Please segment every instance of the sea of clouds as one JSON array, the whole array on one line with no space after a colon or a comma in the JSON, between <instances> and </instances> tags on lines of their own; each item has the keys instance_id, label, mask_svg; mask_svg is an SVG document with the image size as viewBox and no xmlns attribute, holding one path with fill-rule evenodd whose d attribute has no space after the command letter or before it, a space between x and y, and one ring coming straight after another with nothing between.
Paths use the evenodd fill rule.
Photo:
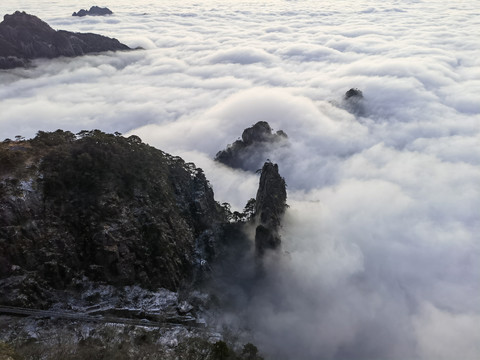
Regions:
<instances>
[{"instance_id":1,"label":"sea of clouds","mask_svg":"<svg viewBox=\"0 0 480 360\"><path fill-rule=\"evenodd\" d=\"M214 187L216 199L240 210L257 191L258 175L227 168L211 161L217 152L236 140L245 128L261 120L288 134L290 145L270 154L288 185L288 208L283 225L283 255L270 263L269 284L252 295L243 314L262 352L274 359L480 359L480 16L480 2L429 0L290 1L278 0L242 1L105 0L97 4L84 1L3 0L0 5L1 14L22 10L40 17L56 29L101 33L143 50L87 56L72 59L38 60L32 68L0 71L0 138L33 137L37 131L95 129L139 135L145 142L201 166ZM342 96L351 87L362 89L364 95L362 115L351 113ZM114 16L73 18L70 13L93 5L109 6Z\"/></svg>"}]
</instances>

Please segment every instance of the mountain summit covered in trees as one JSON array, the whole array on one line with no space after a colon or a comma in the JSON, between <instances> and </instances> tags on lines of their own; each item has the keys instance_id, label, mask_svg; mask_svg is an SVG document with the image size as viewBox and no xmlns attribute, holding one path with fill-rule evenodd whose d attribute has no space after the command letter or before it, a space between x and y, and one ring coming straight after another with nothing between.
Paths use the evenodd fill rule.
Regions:
<instances>
[{"instance_id":1,"label":"mountain summit covered in trees","mask_svg":"<svg viewBox=\"0 0 480 360\"><path fill-rule=\"evenodd\" d=\"M170 155L143 143L137 136L124 137L119 134L107 134L97 130L74 133L58 130L54 132L39 132L32 140L4 140L0 147L0 305L26 309L73 311L84 314L86 309L97 306L105 308L94 313L98 315L118 316L162 323L168 318L170 322L197 327L205 324L202 314L212 307L222 308L222 293L227 285L225 276L233 266L244 267L246 263L258 264L266 251L275 251L280 242L279 225L286 206L285 182L278 173L278 166L268 162L263 167L257 199L252 199L242 214L233 215L228 204L215 201L213 191L202 170L178 157ZM169 294L170 303L159 309L131 311L139 301L130 299L128 293L134 291L145 297L152 296L159 289ZM249 238L247 228L258 225L256 239ZM123 307L118 307L118 296L127 298ZM234 349L226 345L224 350L233 357Z\"/></svg>"}]
</instances>

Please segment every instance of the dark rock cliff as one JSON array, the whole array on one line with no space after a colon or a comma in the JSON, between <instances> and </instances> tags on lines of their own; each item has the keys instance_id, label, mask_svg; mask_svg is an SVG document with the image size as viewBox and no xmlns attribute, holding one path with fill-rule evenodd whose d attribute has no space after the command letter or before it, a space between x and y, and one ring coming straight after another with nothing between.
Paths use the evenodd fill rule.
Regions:
<instances>
[{"instance_id":1,"label":"dark rock cliff","mask_svg":"<svg viewBox=\"0 0 480 360\"><path fill-rule=\"evenodd\" d=\"M274 134L268 122L260 121L251 127L244 130L242 134L242 139L236 141L224 150L220 151L216 154L215 160L233 168L240 168L245 170L254 171L260 168L272 151L276 148L287 145L288 137L281 129Z\"/></svg>"},{"instance_id":2,"label":"dark rock cliff","mask_svg":"<svg viewBox=\"0 0 480 360\"><path fill-rule=\"evenodd\" d=\"M280 175L278 169L278 165L270 162L266 162L262 169L259 186L256 198L255 207L255 219L258 224L255 234L255 247L257 256L261 257L268 250L274 250L279 248L281 244L279 232L281 224L281 220L287 207L286 202L287 197L285 180Z\"/></svg>"},{"instance_id":3,"label":"dark rock cliff","mask_svg":"<svg viewBox=\"0 0 480 360\"><path fill-rule=\"evenodd\" d=\"M115 285L137 284L149 288L162 287L176 291L182 283L192 282L197 274L202 271L202 263L213 258L220 225L226 221L223 209L214 199L213 192L201 169L145 144L136 136L126 137L106 134L96 130L74 134L59 130L52 133L39 132L34 139L26 141L5 141L0 144L0 284L1 290L0 303L25 306L47 300L48 292L41 292L41 288L63 289L81 286L86 280ZM13 299L8 294L12 288L22 295Z\"/></svg>"},{"instance_id":4,"label":"dark rock cliff","mask_svg":"<svg viewBox=\"0 0 480 360\"><path fill-rule=\"evenodd\" d=\"M13 15L4 15L4 21L0 23L0 69L6 69L28 65L30 60L38 58L54 58L62 56L71 57L87 54L107 51L130 50L129 47L121 43L116 39L90 33L75 33L61 30L57 31L53 29L46 23L35 16L22 12L16 11Z\"/></svg>"}]
</instances>

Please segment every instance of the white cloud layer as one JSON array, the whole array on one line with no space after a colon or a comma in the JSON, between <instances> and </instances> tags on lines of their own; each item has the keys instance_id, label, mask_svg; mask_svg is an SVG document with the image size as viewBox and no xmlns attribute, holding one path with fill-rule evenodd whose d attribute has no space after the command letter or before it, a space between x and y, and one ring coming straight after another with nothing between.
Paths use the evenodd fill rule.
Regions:
<instances>
[{"instance_id":1,"label":"white cloud layer","mask_svg":"<svg viewBox=\"0 0 480 360\"><path fill-rule=\"evenodd\" d=\"M70 13L94 4L71 0L53 3L39 0L1 1L1 14L22 10L35 14L57 29L100 33L146 50L64 59L35 61L35 68L0 71L0 137L33 136L39 130L67 129L74 132L91 128L139 135L143 140L163 150L181 156L203 168L214 187L217 200L230 202L239 209L255 194L258 180L254 174L228 169L211 161L217 151L239 138L243 129L263 119L289 135L290 145L270 155L287 181L290 208L285 218L283 244L287 255L271 265L273 281L263 292L251 297L249 316L257 345L274 359L480 359L480 156L480 51L479 0L466 2L370 0L350 1L244 1L102 1L115 12L113 16L73 18ZM352 86L363 90L364 116L355 116L342 107L342 95Z\"/></svg>"}]
</instances>

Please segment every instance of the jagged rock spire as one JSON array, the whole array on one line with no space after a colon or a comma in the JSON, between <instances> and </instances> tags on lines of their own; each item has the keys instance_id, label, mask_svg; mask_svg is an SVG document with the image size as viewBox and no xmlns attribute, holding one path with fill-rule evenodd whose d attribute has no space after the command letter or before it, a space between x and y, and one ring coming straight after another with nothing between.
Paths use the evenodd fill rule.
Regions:
<instances>
[{"instance_id":1,"label":"jagged rock spire","mask_svg":"<svg viewBox=\"0 0 480 360\"><path fill-rule=\"evenodd\" d=\"M255 219L258 224L255 236L255 247L257 256L262 257L266 250L274 250L280 248L281 240L279 233L282 218L286 208L286 185L285 181L280 175L278 169L278 165L270 162L266 162L262 169L259 186L257 193L256 200Z\"/></svg>"}]
</instances>

